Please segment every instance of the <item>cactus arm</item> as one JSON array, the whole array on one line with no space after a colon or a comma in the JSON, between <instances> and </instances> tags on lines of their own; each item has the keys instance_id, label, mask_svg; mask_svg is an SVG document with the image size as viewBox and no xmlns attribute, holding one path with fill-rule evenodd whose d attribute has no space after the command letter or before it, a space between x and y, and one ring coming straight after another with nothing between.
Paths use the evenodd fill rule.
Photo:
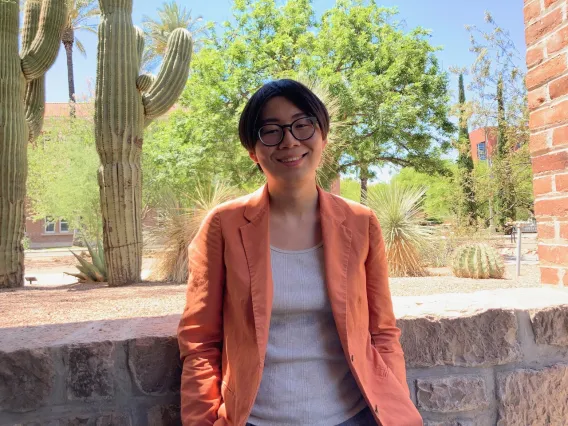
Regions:
<instances>
[{"instance_id":1,"label":"cactus arm","mask_svg":"<svg viewBox=\"0 0 568 426\"><path fill-rule=\"evenodd\" d=\"M163 60L162 66L156 80L147 93L143 94L143 101L146 121L149 121L165 113L170 109L181 94L186 84L189 73L189 66L191 59L193 44L191 33L185 29L179 28L172 32L169 38L166 53Z\"/></svg>"},{"instance_id":2,"label":"cactus arm","mask_svg":"<svg viewBox=\"0 0 568 426\"><path fill-rule=\"evenodd\" d=\"M40 134L43 124L45 104L45 77L43 76L27 82L24 96L25 110L25 115L29 128L29 140L33 140ZM22 34L22 46L23 50L29 49L34 40L38 32L41 13L41 0L27 0L25 4L24 18L24 22Z\"/></svg>"},{"instance_id":3,"label":"cactus arm","mask_svg":"<svg viewBox=\"0 0 568 426\"><path fill-rule=\"evenodd\" d=\"M143 74L138 77L136 81L136 85L139 91L143 93L148 91L154 83L156 81L156 77L154 75L150 74Z\"/></svg>"},{"instance_id":4,"label":"cactus arm","mask_svg":"<svg viewBox=\"0 0 568 426\"><path fill-rule=\"evenodd\" d=\"M67 19L67 4L66 0L43 0L39 23L39 27L32 43L22 51L21 58L21 67L27 81L34 80L42 76L51 66L55 60L59 49L60 37Z\"/></svg>"},{"instance_id":5,"label":"cactus arm","mask_svg":"<svg viewBox=\"0 0 568 426\"><path fill-rule=\"evenodd\" d=\"M138 68L139 70L142 64L143 56L145 44L144 34L143 30L139 27L138 26L134 26L136 33L136 39L138 58Z\"/></svg>"},{"instance_id":6,"label":"cactus arm","mask_svg":"<svg viewBox=\"0 0 568 426\"><path fill-rule=\"evenodd\" d=\"M37 79L28 82L26 86L25 103L25 112L26 118L29 128L29 140L35 139L41 132L43 126L45 107L45 76L42 76Z\"/></svg>"}]
</instances>

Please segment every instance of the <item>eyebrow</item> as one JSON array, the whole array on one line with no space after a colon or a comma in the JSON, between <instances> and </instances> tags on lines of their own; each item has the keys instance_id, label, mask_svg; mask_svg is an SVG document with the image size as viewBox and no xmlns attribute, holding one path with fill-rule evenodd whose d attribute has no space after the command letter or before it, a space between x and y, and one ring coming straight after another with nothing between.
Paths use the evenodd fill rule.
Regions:
<instances>
[{"instance_id":1,"label":"eyebrow","mask_svg":"<svg viewBox=\"0 0 568 426\"><path fill-rule=\"evenodd\" d=\"M260 125L271 123L279 122L280 120L276 118L267 118L265 119L260 121ZM293 120L302 116L307 116L308 114L304 112L300 112L295 114L291 117Z\"/></svg>"}]
</instances>

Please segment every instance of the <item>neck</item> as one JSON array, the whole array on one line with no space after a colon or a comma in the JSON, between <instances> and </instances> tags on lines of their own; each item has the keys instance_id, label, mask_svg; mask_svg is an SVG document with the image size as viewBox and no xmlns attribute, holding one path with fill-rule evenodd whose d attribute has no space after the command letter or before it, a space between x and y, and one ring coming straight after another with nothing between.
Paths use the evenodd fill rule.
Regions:
<instances>
[{"instance_id":1,"label":"neck","mask_svg":"<svg viewBox=\"0 0 568 426\"><path fill-rule=\"evenodd\" d=\"M317 210L318 202L318 192L316 184L313 180L307 183L282 185L268 182L268 190L270 198L270 206L271 214L275 214L281 216L302 216L312 214Z\"/></svg>"}]
</instances>

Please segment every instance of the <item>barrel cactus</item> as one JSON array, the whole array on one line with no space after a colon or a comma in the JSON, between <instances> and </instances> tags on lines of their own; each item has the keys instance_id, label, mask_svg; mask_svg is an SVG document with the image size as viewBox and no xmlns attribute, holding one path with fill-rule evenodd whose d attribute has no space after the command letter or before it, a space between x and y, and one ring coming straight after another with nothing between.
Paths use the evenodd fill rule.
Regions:
<instances>
[{"instance_id":1,"label":"barrel cactus","mask_svg":"<svg viewBox=\"0 0 568 426\"><path fill-rule=\"evenodd\" d=\"M488 278L503 278L505 270L503 261L498 251L489 245L480 243L474 244L467 244L457 248L452 261L452 269L455 276L465 278L487 279Z\"/></svg>"},{"instance_id":2,"label":"barrel cactus","mask_svg":"<svg viewBox=\"0 0 568 426\"><path fill-rule=\"evenodd\" d=\"M98 174L103 222L104 251L110 286L126 285L141 280L142 242L141 213L142 183L141 160L144 126L170 109L183 91L188 77L193 44L191 34L185 29L176 29L171 33L160 71L156 77L145 75L139 76L144 45L143 32L132 24L132 0L99 0L101 19L98 36L97 73L95 104L95 141L101 164Z\"/></svg>"},{"instance_id":3,"label":"barrel cactus","mask_svg":"<svg viewBox=\"0 0 568 426\"><path fill-rule=\"evenodd\" d=\"M0 0L0 198L0 288L21 287L24 283L24 261L23 240L25 225L25 191L27 175L27 143L40 133L43 121L45 98L45 87L44 76L55 60L59 49L60 39L67 15L66 0L27 0L24 9L24 23L22 33L22 52L18 46L20 7L20 0Z\"/></svg>"}]
</instances>

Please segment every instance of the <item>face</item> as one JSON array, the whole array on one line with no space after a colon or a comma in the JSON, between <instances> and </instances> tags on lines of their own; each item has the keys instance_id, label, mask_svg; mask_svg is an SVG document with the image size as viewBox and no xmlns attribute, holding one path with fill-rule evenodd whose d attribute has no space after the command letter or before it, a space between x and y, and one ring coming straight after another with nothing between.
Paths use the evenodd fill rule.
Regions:
<instances>
[{"instance_id":1,"label":"face","mask_svg":"<svg viewBox=\"0 0 568 426\"><path fill-rule=\"evenodd\" d=\"M289 128L284 128L284 138L278 146L265 146L259 139L255 146L255 150L249 152L250 158L262 167L267 179L280 180L286 183L296 183L303 180L313 180L322 156L322 153L327 141L323 140L320 128L316 125L315 133L308 139L301 141L296 139L291 133ZM300 118L309 116L284 97L274 97L266 103L259 118L258 127L267 124L274 124L287 125Z\"/></svg>"}]
</instances>

